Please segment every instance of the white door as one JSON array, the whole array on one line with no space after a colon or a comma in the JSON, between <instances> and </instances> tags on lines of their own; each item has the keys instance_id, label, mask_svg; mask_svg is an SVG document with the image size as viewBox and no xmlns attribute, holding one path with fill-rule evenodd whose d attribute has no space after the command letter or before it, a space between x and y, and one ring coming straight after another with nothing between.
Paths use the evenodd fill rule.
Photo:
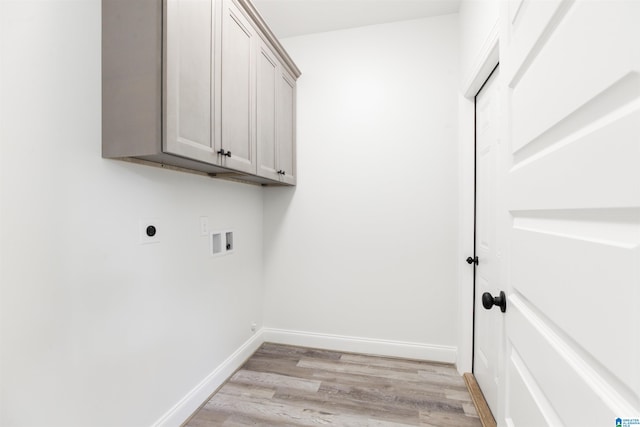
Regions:
<instances>
[{"instance_id":1,"label":"white door","mask_svg":"<svg viewBox=\"0 0 640 427\"><path fill-rule=\"evenodd\" d=\"M473 372L491 410L496 414L498 395L498 358L502 329L502 314L499 308L487 310L482 307L482 295L487 292L494 296L499 296L496 235L496 207L497 149L499 134L499 100L498 70L496 68L476 97L475 103L476 113L476 229L475 252L478 259L475 275L474 345Z\"/></svg>"},{"instance_id":2,"label":"white door","mask_svg":"<svg viewBox=\"0 0 640 427\"><path fill-rule=\"evenodd\" d=\"M504 231L507 243L499 279L507 288L508 302L505 318L505 355L498 424L513 426L616 426L617 417L626 426L626 419L640 419L640 1L542 1L522 0L506 2L501 11L501 73L505 83L506 143L501 145L501 181L506 184L498 231Z\"/></svg>"}]
</instances>

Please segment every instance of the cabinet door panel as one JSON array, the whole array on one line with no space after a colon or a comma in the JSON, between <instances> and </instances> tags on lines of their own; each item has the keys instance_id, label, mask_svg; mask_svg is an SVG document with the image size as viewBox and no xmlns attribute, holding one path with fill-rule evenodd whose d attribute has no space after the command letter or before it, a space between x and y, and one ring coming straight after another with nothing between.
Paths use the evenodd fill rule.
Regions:
<instances>
[{"instance_id":1,"label":"cabinet door panel","mask_svg":"<svg viewBox=\"0 0 640 427\"><path fill-rule=\"evenodd\" d=\"M260 42L258 57L257 71L258 75L257 84L257 125L258 175L276 180L280 177L277 172L276 130L276 93L278 81L278 63L269 49L263 42Z\"/></svg>"},{"instance_id":2,"label":"cabinet door panel","mask_svg":"<svg viewBox=\"0 0 640 427\"><path fill-rule=\"evenodd\" d=\"M255 100L255 42L256 34L253 28L234 3L229 0L224 3L223 16L222 59L222 146L224 150L231 152L231 156L225 158L225 166L244 172L256 173L255 144L255 129L253 125Z\"/></svg>"},{"instance_id":3,"label":"cabinet door panel","mask_svg":"<svg viewBox=\"0 0 640 427\"><path fill-rule=\"evenodd\" d=\"M167 77L165 114L166 128L162 151L214 164L217 161L213 146L211 101L213 94L212 79L212 64L213 18L214 12L212 0L168 0L165 21L167 32L166 42L167 46L165 67Z\"/></svg>"},{"instance_id":4,"label":"cabinet door panel","mask_svg":"<svg viewBox=\"0 0 640 427\"><path fill-rule=\"evenodd\" d=\"M283 71L280 76L278 99L278 137L277 141L278 157L278 169L284 171L281 181L291 184L295 184L296 180L296 145L295 140L296 136L295 123L295 99L296 93L295 82L293 78Z\"/></svg>"}]
</instances>

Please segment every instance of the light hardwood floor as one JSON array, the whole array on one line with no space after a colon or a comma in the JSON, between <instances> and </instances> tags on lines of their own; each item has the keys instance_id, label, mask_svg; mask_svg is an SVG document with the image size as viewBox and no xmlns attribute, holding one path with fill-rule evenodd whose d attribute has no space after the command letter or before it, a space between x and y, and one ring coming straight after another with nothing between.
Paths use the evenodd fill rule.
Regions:
<instances>
[{"instance_id":1,"label":"light hardwood floor","mask_svg":"<svg viewBox=\"0 0 640 427\"><path fill-rule=\"evenodd\" d=\"M314 426L325 425L348 426L397 426L475 427L481 424L464 382L453 366L412 360L378 357L265 343L185 425L189 427L232 426Z\"/></svg>"}]
</instances>

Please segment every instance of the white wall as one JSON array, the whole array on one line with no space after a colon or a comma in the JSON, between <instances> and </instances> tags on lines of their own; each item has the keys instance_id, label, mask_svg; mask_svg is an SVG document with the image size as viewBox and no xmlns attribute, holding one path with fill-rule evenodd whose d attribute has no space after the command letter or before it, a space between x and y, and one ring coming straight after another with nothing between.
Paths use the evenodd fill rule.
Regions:
<instances>
[{"instance_id":1,"label":"white wall","mask_svg":"<svg viewBox=\"0 0 640 427\"><path fill-rule=\"evenodd\" d=\"M156 421L251 337L250 322L262 320L262 192L260 188L100 158L101 130L100 0L65 1L3 2L0 14L2 73L0 80L1 160L1 379L0 426L148 426ZM211 227L232 227L235 231L235 254L217 259L207 256L207 239L199 234L199 216L208 215ZM138 245L138 218L160 218L161 244Z\"/></svg>"},{"instance_id":2,"label":"white wall","mask_svg":"<svg viewBox=\"0 0 640 427\"><path fill-rule=\"evenodd\" d=\"M298 187L285 191L275 189L265 192L265 325L276 330L301 331L298 342L319 342L329 345L331 341L304 340L314 334L423 344L426 357L436 354L428 349L443 346L455 354L457 322L457 141L458 35L457 14L436 17L284 39L283 43L304 73L298 83ZM353 351L374 348L354 346ZM284 334L272 334L281 340ZM384 342L376 351L384 350Z\"/></svg>"},{"instance_id":3,"label":"white wall","mask_svg":"<svg viewBox=\"0 0 640 427\"><path fill-rule=\"evenodd\" d=\"M459 102L459 131L458 135L459 151L458 159L459 177L459 187L458 191L460 214L458 223L459 237L459 299L458 303L459 323L457 343L458 349L456 364L459 372L471 372L472 368L473 277L473 267L461 261L473 254L474 246L473 236L474 230L474 157L475 132L474 125L474 97L496 64L498 53L498 0L462 0L460 7L460 69L461 79L458 98Z\"/></svg>"},{"instance_id":4,"label":"white wall","mask_svg":"<svg viewBox=\"0 0 640 427\"><path fill-rule=\"evenodd\" d=\"M263 268L267 287L265 324L271 328L326 336L357 337L385 344L415 344L425 357L450 357L457 344L457 151L458 21L455 15L286 39L285 45L304 73L299 86L299 186L294 189L267 189L264 198L260 188L100 158L100 0L0 1L0 260L1 366L0 425L143 426L158 420L251 338L250 322L262 324ZM211 228L234 228L236 254L212 259L207 254L207 239L199 235L199 216L208 216ZM138 219L159 218L161 243L138 245Z\"/></svg>"}]
</instances>

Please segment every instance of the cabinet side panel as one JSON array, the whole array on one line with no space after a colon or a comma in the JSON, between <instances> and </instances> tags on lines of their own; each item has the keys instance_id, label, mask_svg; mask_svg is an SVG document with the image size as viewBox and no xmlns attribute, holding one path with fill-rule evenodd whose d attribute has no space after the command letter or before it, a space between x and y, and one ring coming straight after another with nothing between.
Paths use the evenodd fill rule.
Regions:
<instances>
[{"instance_id":1,"label":"cabinet side panel","mask_svg":"<svg viewBox=\"0 0 640 427\"><path fill-rule=\"evenodd\" d=\"M112 0L102 0L102 148L104 157L121 157L153 154L160 151L161 136L162 44L162 0L138 0L134 1Z\"/></svg>"}]
</instances>

